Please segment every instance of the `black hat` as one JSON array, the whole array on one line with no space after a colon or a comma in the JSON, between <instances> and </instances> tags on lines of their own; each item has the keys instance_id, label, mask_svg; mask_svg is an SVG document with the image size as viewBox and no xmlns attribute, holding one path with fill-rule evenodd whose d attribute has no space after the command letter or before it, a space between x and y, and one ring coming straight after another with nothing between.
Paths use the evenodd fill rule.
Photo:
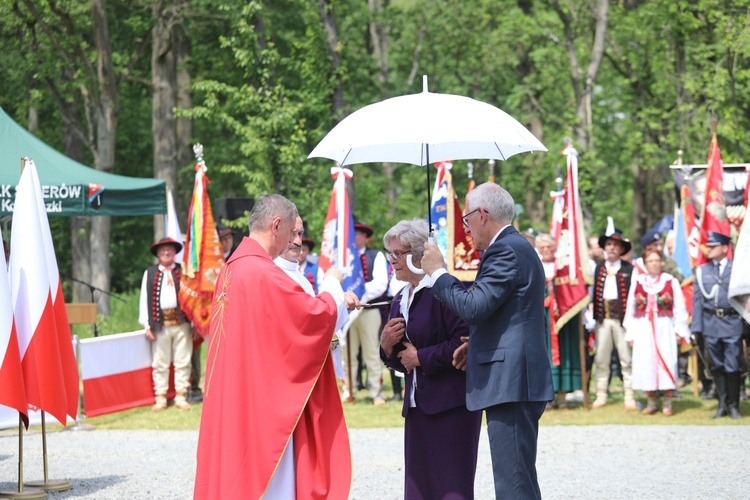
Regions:
<instances>
[{"instance_id":1,"label":"black hat","mask_svg":"<svg viewBox=\"0 0 750 500\"><path fill-rule=\"evenodd\" d=\"M217 223L216 228L219 238L232 234L232 229L220 223Z\"/></svg>"},{"instance_id":2,"label":"black hat","mask_svg":"<svg viewBox=\"0 0 750 500\"><path fill-rule=\"evenodd\" d=\"M614 227L614 223L612 218L608 216L608 225L606 230L604 234L600 236L598 242L600 248L604 249L607 240L610 239L620 242L624 246L623 255L628 253L632 249L632 245L628 239L623 237L622 232Z\"/></svg>"},{"instance_id":3,"label":"black hat","mask_svg":"<svg viewBox=\"0 0 750 500\"><path fill-rule=\"evenodd\" d=\"M152 244L150 248L151 253L155 256L157 256L157 251L160 246L167 245L171 245L175 248L175 252L178 253L183 249L183 245L179 242L170 237L166 237Z\"/></svg>"},{"instance_id":4,"label":"black hat","mask_svg":"<svg viewBox=\"0 0 750 500\"><path fill-rule=\"evenodd\" d=\"M316 244L315 241L309 238L305 237L304 236L301 240L302 244L307 246L311 252L313 250Z\"/></svg>"},{"instance_id":5,"label":"black hat","mask_svg":"<svg viewBox=\"0 0 750 500\"><path fill-rule=\"evenodd\" d=\"M355 231L361 231L365 233L366 234L368 238L372 236L374 232L373 228L370 226L363 223L357 222L354 223Z\"/></svg>"},{"instance_id":6,"label":"black hat","mask_svg":"<svg viewBox=\"0 0 750 500\"><path fill-rule=\"evenodd\" d=\"M706 245L710 247L722 245L728 245L732 239L727 235L713 231L707 231L707 240Z\"/></svg>"},{"instance_id":7,"label":"black hat","mask_svg":"<svg viewBox=\"0 0 750 500\"><path fill-rule=\"evenodd\" d=\"M642 248L644 248L650 244L661 240L663 236L660 232L654 229L651 229L642 237L641 242Z\"/></svg>"}]
</instances>

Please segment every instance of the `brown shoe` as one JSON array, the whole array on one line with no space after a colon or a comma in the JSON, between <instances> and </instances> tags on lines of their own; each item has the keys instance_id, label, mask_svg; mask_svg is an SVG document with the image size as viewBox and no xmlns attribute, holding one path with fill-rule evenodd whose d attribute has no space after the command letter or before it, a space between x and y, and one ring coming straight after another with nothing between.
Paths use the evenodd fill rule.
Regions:
<instances>
[{"instance_id":1,"label":"brown shoe","mask_svg":"<svg viewBox=\"0 0 750 500\"><path fill-rule=\"evenodd\" d=\"M151 409L151 412L159 412L164 410L168 407L165 405L160 404L156 403L158 404L154 404Z\"/></svg>"},{"instance_id":2,"label":"brown shoe","mask_svg":"<svg viewBox=\"0 0 750 500\"><path fill-rule=\"evenodd\" d=\"M662 412L664 416L672 416L673 414L673 410L670 408L663 408Z\"/></svg>"},{"instance_id":3,"label":"brown shoe","mask_svg":"<svg viewBox=\"0 0 750 500\"><path fill-rule=\"evenodd\" d=\"M373 402L374 406L379 406L387 404L383 397L376 397Z\"/></svg>"},{"instance_id":4,"label":"brown shoe","mask_svg":"<svg viewBox=\"0 0 750 500\"><path fill-rule=\"evenodd\" d=\"M175 407L183 411L188 411L191 409L191 405L185 401L181 401L183 402L175 402Z\"/></svg>"},{"instance_id":5,"label":"brown shoe","mask_svg":"<svg viewBox=\"0 0 750 500\"><path fill-rule=\"evenodd\" d=\"M606 401L596 400L592 403L591 408L594 409L598 409L603 407L607 405L607 403Z\"/></svg>"},{"instance_id":6,"label":"brown shoe","mask_svg":"<svg viewBox=\"0 0 750 500\"><path fill-rule=\"evenodd\" d=\"M641 412L641 414L646 415L654 415L656 412L657 414L658 409L654 407L645 407Z\"/></svg>"}]
</instances>

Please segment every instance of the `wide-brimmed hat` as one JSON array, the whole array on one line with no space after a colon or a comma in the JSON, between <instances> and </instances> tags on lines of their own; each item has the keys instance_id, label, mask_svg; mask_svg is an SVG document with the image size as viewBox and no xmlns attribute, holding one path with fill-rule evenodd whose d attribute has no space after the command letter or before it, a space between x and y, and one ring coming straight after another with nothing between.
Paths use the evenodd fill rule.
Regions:
<instances>
[{"instance_id":1,"label":"wide-brimmed hat","mask_svg":"<svg viewBox=\"0 0 750 500\"><path fill-rule=\"evenodd\" d=\"M604 249L607 240L610 239L620 242L624 246L623 255L628 253L632 248L631 242L623 236L622 231L614 227L614 223L612 218L608 216L608 223L607 228L604 233L599 238L598 243L600 248Z\"/></svg>"},{"instance_id":2,"label":"wide-brimmed hat","mask_svg":"<svg viewBox=\"0 0 750 500\"><path fill-rule=\"evenodd\" d=\"M358 230L363 232L366 234L368 238L372 236L374 233L374 229L370 226L363 223L357 222L355 222L354 227L356 232Z\"/></svg>"},{"instance_id":3,"label":"wide-brimmed hat","mask_svg":"<svg viewBox=\"0 0 750 500\"><path fill-rule=\"evenodd\" d=\"M307 246L311 252L313 250L316 244L316 242L310 238L304 237L301 240L302 244Z\"/></svg>"},{"instance_id":4,"label":"wide-brimmed hat","mask_svg":"<svg viewBox=\"0 0 750 500\"><path fill-rule=\"evenodd\" d=\"M157 256L157 251L160 246L167 245L171 245L175 248L175 252L178 253L183 249L183 245L179 242L170 237L166 237L152 244L150 248L151 253L155 256Z\"/></svg>"},{"instance_id":5,"label":"wide-brimmed hat","mask_svg":"<svg viewBox=\"0 0 750 500\"><path fill-rule=\"evenodd\" d=\"M724 245L728 245L731 240L730 236L724 234L719 232L711 231L707 231L707 239L706 246L710 247Z\"/></svg>"},{"instance_id":6,"label":"wide-brimmed hat","mask_svg":"<svg viewBox=\"0 0 750 500\"><path fill-rule=\"evenodd\" d=\"M224 225L225 224L218 223L216 226L217 231L219 238L233 234L232 229Z\"/></svg>"}]
</instances>

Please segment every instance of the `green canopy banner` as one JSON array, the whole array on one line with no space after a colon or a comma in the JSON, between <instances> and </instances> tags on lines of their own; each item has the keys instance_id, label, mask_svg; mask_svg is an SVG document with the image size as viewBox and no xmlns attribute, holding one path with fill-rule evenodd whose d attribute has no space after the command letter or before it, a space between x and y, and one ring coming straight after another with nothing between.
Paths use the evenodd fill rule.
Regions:
<instances>
[{"instance_id":1,"label":"green canopy banner","mask_svg":"<svg viewBox=\"0 0 750 500\"><path fill-rule=\"evenodd\" d=\"M46 209L49 216L132 216L161 214L166 213L166 185L165 180L129 177L107 173L80 164L49 146L14 121L0 107L0 216L12 214L15 197L15 190L21 174L21 159L26 156L35 162L41 182Z\"/></svg>"}]
</instances>

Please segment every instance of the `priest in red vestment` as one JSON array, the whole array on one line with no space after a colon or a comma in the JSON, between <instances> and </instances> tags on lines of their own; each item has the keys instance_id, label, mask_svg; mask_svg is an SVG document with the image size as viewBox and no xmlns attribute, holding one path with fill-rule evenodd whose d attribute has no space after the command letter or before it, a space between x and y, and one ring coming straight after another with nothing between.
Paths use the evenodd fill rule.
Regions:
<instances>
[{"instance_id":1,"label":"priest in red vestment","mask_svg":"<svg viewBox=\"0 0 750 500\"><path fill-rule=\"evenodd\" d=\"M262 498L281 457L293 436L296 499L347 499L351 485L351 455L347 431L329 350L340 302L346 300L340 287L312 298L272 262L287 248L294 234L297 211L293 203L278 195L267 195L258 199L249 217L250 236L243 239L218 278L213 304L201 423L198 446L194 498ZM329 283L340 279L340 273L335 270L325 275Z\"/></svg>"}]
</instances>

